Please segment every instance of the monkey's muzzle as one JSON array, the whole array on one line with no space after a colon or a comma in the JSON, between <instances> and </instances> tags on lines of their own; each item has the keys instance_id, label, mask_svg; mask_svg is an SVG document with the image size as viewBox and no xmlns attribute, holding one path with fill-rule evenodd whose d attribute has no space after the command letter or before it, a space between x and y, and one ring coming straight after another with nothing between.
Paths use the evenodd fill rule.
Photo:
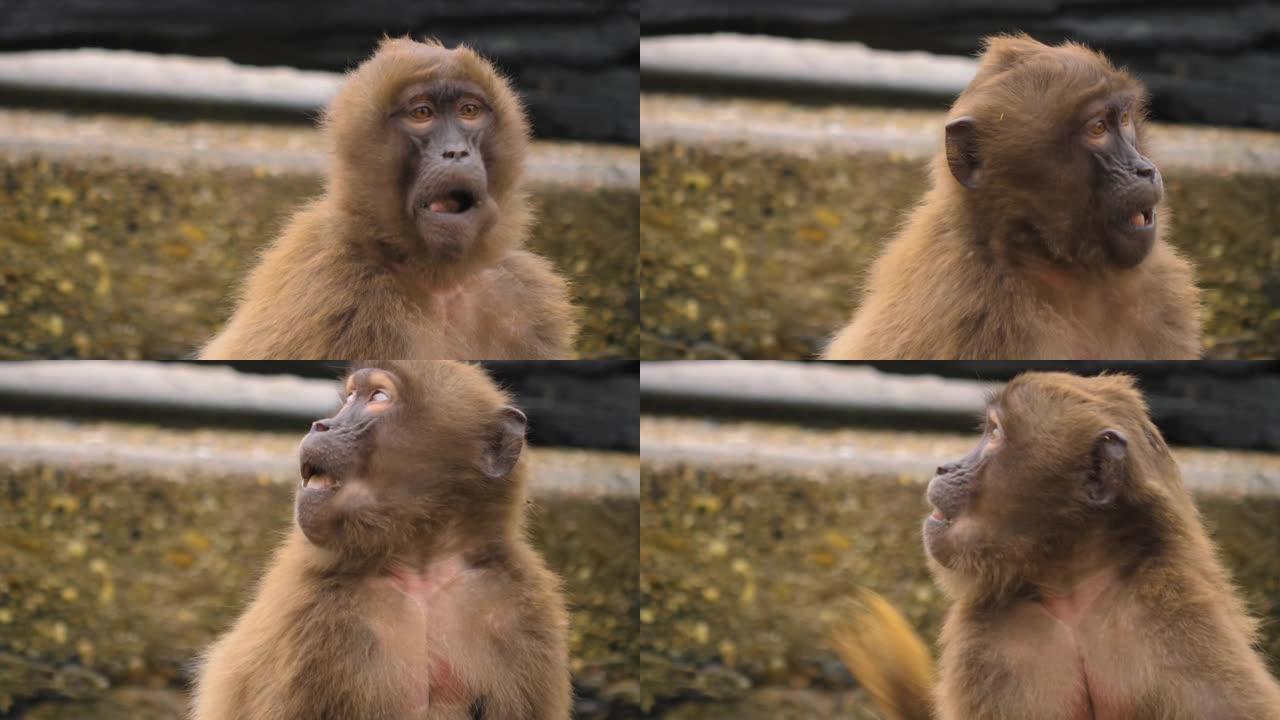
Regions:
<instances>
[{"instance_id":1,"label":"monkey's muzzle","mask_svg":"<svg viewBox=\"0 0 1280 720\"><path fill-rule=\"evenodd\" d=\"M933 513L927 518L926 523L936 523L943 526L950 526L967 506L970 493L969 481L971 473L964 469L960 469L953 472L935 475L929 484L926 496L928 501L934 508Z\"/></svg>"},{"instance_id":2,"label":"monkey's muzzle","mask_svg":"<svg viewBox=\"0 0 1280 720\"><path fill-rule=\"evenodd\" d=\"M435 196L421 199L418 206L419 210L425 210L437 214L459 214L468 212L478 204L477 196L471 191L467 189L452 189Z\"/></svg>"}]
</instances>

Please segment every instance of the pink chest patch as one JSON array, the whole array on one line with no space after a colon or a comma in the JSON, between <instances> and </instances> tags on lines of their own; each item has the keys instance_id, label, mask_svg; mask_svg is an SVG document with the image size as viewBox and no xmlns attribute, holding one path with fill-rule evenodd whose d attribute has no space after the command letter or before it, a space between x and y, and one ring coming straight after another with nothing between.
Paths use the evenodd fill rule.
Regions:
<instances>
[{"instance_id":1,"label":"pink chest patch","mask_svg":"<svg viewBox=\"0 0 1280 720\"><path fill-rule=\"evenodd\" d=\"M1072 720L1122 720L1128 716L1123 703L1108 688L1105 677L1100 676L1096 659L1091 661L1082 628L1086 616L1098 597L1106 588L1109 578L1103 576L1085 582L1067 597L1043 597L1040 602L1042 609L1058 623L1068 634L1071 655L1080 686L1080 693L1071 703L1074 709L1071 715Z\"/></svg>"},{"instance_id":2,"label":"pink chest patch","mask_svg":"<svg viewBox=\"0 0 1280 720\"><path fill-rule=\"evenodd\" d=\"M447 591L463 579L466 569L460 558L452 557L431 564L421 571L397 567L388 576L392 586L412 600L424 613L427 625L427 652L430 659L426 674L426 682L417 690L416 705L423 706L467 704L471 698L465 682L447 657L439 654L440 641L434 615L447 612Z\"/></svg>"},{"instance_id":3,"label":"pink chest patch","mask_svg":"<svg viewBox=\"0 0 1280 720\"><path fill-rule=\"evenodd\" d=\"M432 661L429 673L428 686L428 702L432 705L441 704L450 705L465 704L470 700L469 693L462 679L455 673L452 665L444 658L439 658Z\"/></svg>"}]
</instances>

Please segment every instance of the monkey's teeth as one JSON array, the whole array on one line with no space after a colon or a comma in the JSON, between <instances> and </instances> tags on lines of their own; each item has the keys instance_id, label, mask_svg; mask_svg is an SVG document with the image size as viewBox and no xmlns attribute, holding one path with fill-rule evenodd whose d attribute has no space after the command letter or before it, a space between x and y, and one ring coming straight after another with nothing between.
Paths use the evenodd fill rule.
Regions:
<instances>
[{"instance_id":1,"label":"monkey's teeth","mask_svg":"<svg viewBox=\"0 0 1280 720\"><path fill-rule=\"evenodd\" d=\"M1153 223L1154 219L1154 210L1138 211L1129 219L1132 226L1139 227L1145 227Z\"/></svg>"}]
</instances>

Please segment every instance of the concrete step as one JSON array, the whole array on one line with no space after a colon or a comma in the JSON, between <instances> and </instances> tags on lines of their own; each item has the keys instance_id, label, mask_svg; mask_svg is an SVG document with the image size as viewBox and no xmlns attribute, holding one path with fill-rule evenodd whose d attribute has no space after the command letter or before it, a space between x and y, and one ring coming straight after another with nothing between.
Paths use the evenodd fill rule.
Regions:
<instances>
[{"instance_id":1,"label":"concrete step","mask_svg":"<svg viewBox=\"0 0 1280 720\"><path fill-rule=\"evenodd\" d=\"M641 420L641 682L645 703L681 712L688 718L764 717L743 713L762 694L781 693L780 708L826 708L820 712L779 710L779 717L829 717L845 720L873 717L861 695L846 696L854 684L828 644L828 628L841 617L840 607L860 587L873 588L901 609L925 638L935 639L946 603L929 576L920 544L920 523L925 513L924 486L933 468L970 450L973 434L806 428L793 425L644 415ZM1263 648L1277 674L1280 670L1280 536L1280 454L1178 448L1174 452L1226 562L1251 609L1264 619Z\"/></svg>"},{"instance_id":2,"label":"concrete step","mask_svg":"<svg viewBox=\"0 0 1280 720\"><path fill-rule=\"evenodd\" d=\"M148 424L0 416L0 631L5 649L0 655L0 715L16 707L42 718L133 717L178 720L192 658L233 620L291 518L292 493L297 480L297 432L161 428ZM532 537L564 579L573 611L571 654L578 699L578 718L634 717L640 699L632 665L636 631L639 460L635 455L533 447L530 451L534 469Z\"/></svg>"},{"instance_id":3,"label":"concrete step","mask_svg":"<svg viewBox=\"0 0 1280 720\"><path fill-rule=\"evenodd\" d=\"M941 138L942 112L831 104L815 105L772 100L647 93L641 96L642 146L641 261L642 357L653 359L688 357L798 358L812 356L851 315L864 271L927 188L926 164ZM1205 298L1206 357L1276 357L1280 350L1280 132L1156 124L1151 134L1174 216L1171 241L1195 262Z\"/></svg>"},{"instance_id":4,"label":"concrete step","mask_svg":"<svg viewBox=\"0 0 1280 720\"><path fill-rule=\"evenodd\" d=\"M291 212L320 191L325 161L323 143L314 128L294 125L236 122L170 121L117 115L0 109L0 357L178 358L190 355L218 329L232 309L232 292L263 245L272 239ZM535 142L530 163L532 189L540 217L529 246L551 258L570 279L584 326L578 349L586 357L637 357L638 301L633 279L636 264L639 164L637 148L561 142Z\"/></svg>"}]
</instances>

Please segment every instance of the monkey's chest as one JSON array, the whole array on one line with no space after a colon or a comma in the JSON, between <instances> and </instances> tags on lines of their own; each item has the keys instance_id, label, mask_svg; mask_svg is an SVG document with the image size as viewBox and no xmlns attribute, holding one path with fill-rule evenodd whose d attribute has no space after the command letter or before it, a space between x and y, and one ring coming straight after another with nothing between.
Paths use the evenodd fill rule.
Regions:
<instances>
[{"instance_id":1,"label":"monkey's chest","mask_svg":"<svg viewBox=\"0 0 1280 720\"><path fill-rule=\"evenodd\" d=\"M1126 676L1125 668L1117 665L1114 647L1093 628L1080 624L1070 625L1049 617L1036 620L1034 630L1028 633L1006 659L1014 672L1015 680L1027 696L1044 698L1043 708L1061 708L1061 714L1053 716L1062 720L1131 720L1132 701L1117 680Z\"/></svg>"},{"instance_id":2,"label":"monkey's chest","mask_svg":"<svg viewBox=\"0 0 1280 720\"><path fill-rule=\"evenodd\" d=\"M482 669L489 661L483 629L476 626L472 611L483 604L469 600L468 571L452 566L441 571L394 578L387 583L395 593L388 604L379 634L380 648L388 665L400 669L405 689L422 720L449 720L469 717L470 707L480 701L484 694Z\"/></svg>"}]
</instances>

